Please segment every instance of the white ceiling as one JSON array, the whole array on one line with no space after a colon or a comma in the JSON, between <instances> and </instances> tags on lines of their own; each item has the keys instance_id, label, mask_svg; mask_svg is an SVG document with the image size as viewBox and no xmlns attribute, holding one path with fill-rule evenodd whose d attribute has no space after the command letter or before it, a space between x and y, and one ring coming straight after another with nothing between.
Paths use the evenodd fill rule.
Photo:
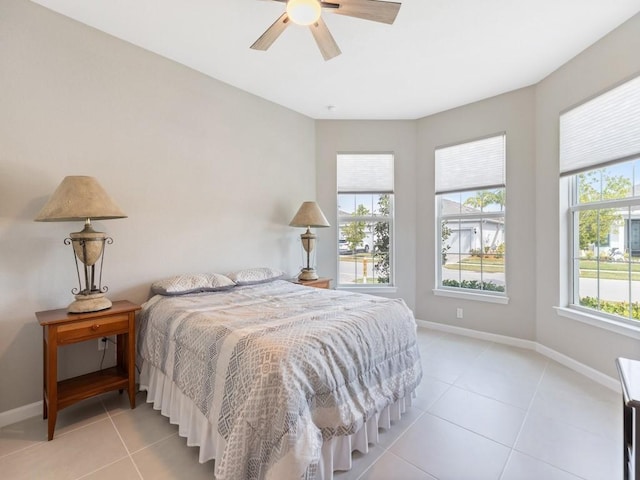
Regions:
<instances>
[{"instance_id":1,"label":"white ceiling","mask_svg":"<svg viewBox=\"0 0 640 480\"><path fill-rule=\"evenodd\" d=\"M267 52L251 50L249 46L284 12L285 5L281 2L252 0L32 0L48 8L254 94L316 119L414 119L536 83L597 40L640 11L640 0L404 0L395 24L389 25L327 13L323 17L343 53L325 63L308 28L295 25L287 29Z\"/></svg>"}]
</instances>

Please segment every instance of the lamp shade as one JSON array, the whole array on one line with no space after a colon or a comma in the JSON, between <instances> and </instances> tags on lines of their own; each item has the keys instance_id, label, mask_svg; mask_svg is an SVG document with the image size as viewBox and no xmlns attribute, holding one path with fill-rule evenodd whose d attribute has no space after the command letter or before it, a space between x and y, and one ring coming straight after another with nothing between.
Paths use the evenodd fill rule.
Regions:
<instances>
[{"instance_id":1,"label":"lamp shade","mask_svg":"<svg viewBox=\"0 0 640 480\"><path fill-rule=\"evenodd\" d=\"M37 216L34 221L74 221L90 219L101 220L123 218L127 217L115 203L94 177L86 176L66 176Z\"/></svg>"},{"instance_id":2,"label":"lamp shade","mask_svg":"<svg viewBox=\"0 0 640 480\"><path fill-rule=\"evenodd\" d=\"M313 201L304 201L291 221L289 225L295 227L305 227L303 228L312 227L316 228L319 227L329 227L330 225L317 203Z\"/></svg>"}]
</instances>

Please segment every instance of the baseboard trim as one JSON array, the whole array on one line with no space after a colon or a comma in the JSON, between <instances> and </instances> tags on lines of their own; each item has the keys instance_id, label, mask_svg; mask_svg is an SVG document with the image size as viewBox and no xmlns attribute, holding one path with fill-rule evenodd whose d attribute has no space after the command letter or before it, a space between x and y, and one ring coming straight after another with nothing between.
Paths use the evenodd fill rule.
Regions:
<instances>
[{"instance_id":1,"label":"baseboard trim","mask_svg":"<svg viewBox=\"0 0 640 480\"><path fill-rule=\"evenodd\" d=\"M448 333L451 333L493 342L529 349L535 349L537 344L532 341L496 334L454 326L422 320L416 320L416 323L420 326Z\"/></svg>"},{"instance_id":2,"label":"baseboard trim","mask_svg":"<svg viewBox=\"0 0 640 480\"><path fill-rule=\"evenodd\" d=\"M0 428L13 424L37 415L42 415L43 401L39 401L10 410L4 412L0 412Z\"/></svg>"},{"instance_id":3,"label":"baseboard trim","mask_svg":"<svg viewBox=\"0 0 640 480\"><path fill-rule=\"evenodd\" d=\"M537 343L535 350L539 353L571 369L608 388L619 393L622 393L621 386L619 380L609 376L572 358L543 345Z\"/></svg>"},{"instance_id":4,"label":"baseboard trim","mask_svg":"<svg viewBox=\"0 0 640 480\"><path fill-rule=\"evenodd\" d=\"M620 393L621 389L619 381L572 358L534 341L527 340L454 326L422 320L415 320L419 327L423 327L447 333L451 333L493 342L534 350L539 353L561 364L614 391Z\"/></svg>"}]
</instances>

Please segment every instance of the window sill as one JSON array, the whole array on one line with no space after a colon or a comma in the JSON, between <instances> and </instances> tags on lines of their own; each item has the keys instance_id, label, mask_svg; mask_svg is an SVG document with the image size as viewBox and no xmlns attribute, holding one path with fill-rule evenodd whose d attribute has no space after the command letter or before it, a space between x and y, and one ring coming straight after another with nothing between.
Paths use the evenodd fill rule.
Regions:
<instances>
[{"instance_id":1,"label":"window sill","mask_svg":"<svg viewBox=\"0 0 640 480\"><path fill-rule=\"evenodd\" d=\"M570 307L554 307L558 315L567 318L619 334L636 339L640 339L640 325L636 326L604 317L574 308Z\"/></svg>"},{"instance_id":2,"label":"window sill","mask_svg":"<svg viewBox=\"0 0 640 480\"><path fill-rule=\"evenodd\" d=\"M434 295L439 296L449 297L470 300L492 303L504 304L508 304L510 298L506 296L490 295L486 294L444 289L433 289L433 290Z\"/></svg>"},{"instance_id":3,"label":"window sill","mask_svg":"<svg viewBox=\"0 0 640 480\"><path fill-rule=\"evenodd\" d=\"M350 285L337 285L335 290L342 290L361 293L380 294L393 293L397 293L397 287L393 286L389 286L357 285L352 286Z\"/></svg>"}]
</instances>

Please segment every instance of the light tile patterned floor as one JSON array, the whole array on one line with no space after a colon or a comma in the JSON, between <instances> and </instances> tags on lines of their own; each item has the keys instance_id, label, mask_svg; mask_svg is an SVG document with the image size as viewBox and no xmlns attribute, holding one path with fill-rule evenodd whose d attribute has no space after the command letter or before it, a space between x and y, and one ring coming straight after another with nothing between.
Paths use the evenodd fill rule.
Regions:
<instances>
[{"instance_id":1,"label":"light tile patterned floor","mask_svg":"<svg viewBox=\"0 0 640 480\"><path fill-rule=\"evenodd\" d=\"M336 480L434 480L610 480L622 477L621 406L619 395L534 352L420 328L419 339L425 376L418 390L414 405L390 431L381 431L379 444L371 446L367 454L354 453L353 469L335 474ZM114 393L80 403L60 412L54 441L46 442L46 422L36 417L0 429L0 477L10 479L176 479L213 479L213 462L198 464L197 448L189 447L177 433L177 428L145 402L145 393L138 394L138 408L129 410L126 395Z\"/></svg>"}]
</instances>

